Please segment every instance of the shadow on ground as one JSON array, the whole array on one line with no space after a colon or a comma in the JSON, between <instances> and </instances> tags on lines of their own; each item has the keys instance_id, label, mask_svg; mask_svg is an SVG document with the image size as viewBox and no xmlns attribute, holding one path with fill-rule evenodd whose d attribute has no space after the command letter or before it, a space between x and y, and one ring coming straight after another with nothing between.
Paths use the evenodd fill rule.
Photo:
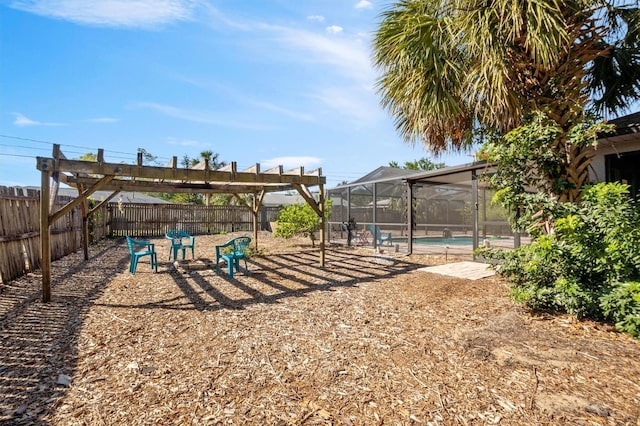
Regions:
<instances>
[{"instance_id":1,"label":"shadow on ground","mask_svg":"<svg viewBox=\"0 0 640 426\"><path fill-rule=\"evenodd\" d=\"M81 251L54 262L52 266L52 302L42 303L42 278L40 270L0 287L0 328L2 336L0 347L0 424L45 424L41 419L54 407L56 401L64 393L77 362L77 350L76 339L82 325L83 319L95 299L99 297L105 287L118 272L128 269L128 253L119 241L107 241L91 247L92 253L89 260L85 262Z\"/></svg>"},{"instance_id":2,"label":"shadow on ground","mask_svg":"<svg viewBox=\"0 0 640 426\"><path fill-rule=\"evenodd\" d=\"M249 272L243 271L230 278L225 271L217 275L213 269L184 273L169 263L161 263L160 274L137 274L135 278L128 276L129 255L123 240L110 240L91 247L93 253L85 263L81 251L52 263L52 302L42 303L41 276L39 271L0 287L0 329L3 337L0 349L0 423L19 424L46 424L45 418L57 407L57 402L65 393L78 362L77 340L85 318L92 306L121 307L96 302L108 284L117 276L135 279L139 276L177 286L179 295L135 305L127 305L125 308L198 310L243 309L249 305L277 303L284 298L302 297L312 292L330 291L339 287L355 287L364 283L393 277L426 266L390 257L374 255L365 255L347 250L326 250L326 267L319 267L317 250L292 251L269 256L254 256L249 261Z\"/></svg>"}]
</instances>

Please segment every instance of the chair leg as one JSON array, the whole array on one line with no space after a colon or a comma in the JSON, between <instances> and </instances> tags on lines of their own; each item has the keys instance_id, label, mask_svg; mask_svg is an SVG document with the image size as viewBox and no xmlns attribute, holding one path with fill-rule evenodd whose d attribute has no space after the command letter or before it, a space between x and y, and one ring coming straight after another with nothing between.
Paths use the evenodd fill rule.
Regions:
<instances>
[{"instance_id":1,"label":"chair leg","mask_svg":"<svg viewBox=\"0 0 640 426\"><path fill-rule=\"evenodd\" d=\"M232 258L230 258L227 260L228 266L228 274L230 278L233 278L234 270L233 272L235 261L236 263L236 259Z\"/></svg>"},{"instance_id":2,"label":"chair leg","mask_svg":"<svg viewBox=\"0 0 640 426\"><path fill-rule=\"evenodd\" d=\"M132 259L131 266L131 270L130 272L134 275L135 275L137 267L138 257L136 256L135 255Z\"/></svg>"}]
</instances>

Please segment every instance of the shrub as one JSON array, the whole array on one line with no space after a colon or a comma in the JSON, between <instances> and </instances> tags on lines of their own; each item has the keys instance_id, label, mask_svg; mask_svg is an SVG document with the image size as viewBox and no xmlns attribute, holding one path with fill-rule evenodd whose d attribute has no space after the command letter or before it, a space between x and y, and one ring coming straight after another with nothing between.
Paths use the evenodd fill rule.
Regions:
<instances>
[{"instance_id":1,"label":"shrub","mask_svg":"<svg viewBox=\"0 0 640 426\"><path fill-rule=\"evenodd\" d=\"M615 283L611 292L603 297L601 301L601 306L606 316L612 319L617 329L627 333L638 338L640 337L640 282L634 281L623 283Z\"/></svg>"},{"instance_id":2,"label":"shrub","mask_svg":"<svg viewBox=\"0 0 640 426\"><path fill-rule=\"evenodd\" d=\"M281 211L277 222L277 226L273 236L289 239L295 235L304 235L310 238L315 248L315 232L319 230L321 226L320 216L312 209L310 205L306 204L294 204L284 207ZM331 200L325 200L325 217L331 217Z\"/></svg>"},{"instance_id":3,"label":"shrub","mask_svg":"<svg viewBox=\"0 0 640 426\"><path fill-rule=\"evenodd\" d=\"M532 243L510 251L480 249L481 254L501 261L500 274L508 279L512 287L512 296L532 309L546 309L565 312L581 317L615 322L617 328L636 337L640 337L640 224L640 211L637 204L628 196L628 186L618 183L600 183L584 189L580 204L564 203L553 212L552 233L538 236Z\"/></svg>"}]
</instances>

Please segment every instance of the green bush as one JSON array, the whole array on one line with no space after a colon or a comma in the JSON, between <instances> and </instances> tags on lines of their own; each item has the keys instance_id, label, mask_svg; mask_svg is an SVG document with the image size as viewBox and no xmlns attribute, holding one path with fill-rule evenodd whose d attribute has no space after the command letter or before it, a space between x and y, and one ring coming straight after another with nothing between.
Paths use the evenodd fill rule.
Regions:
<instances>
[{"instance_id":1,"label":"green bush","mask_svg":"<svg viewBox=\"0 0 640 426\"><path fill-rule=\"evenodd\" d=\"M310 205L306 204L294 204L284 207L280 212L277 222L277 226L273 236L287 239L297 235L304 235L310 238L314 247L315 245L315 232L319 230L321 226L320 216L312 209ZM331 200L325 200L324 213L327 218L331 216Z\"/></svg>"},{"instance_id":2,"label":"green bush","mask_svg":"<svg viewBox=\"0 0 640 426\"><path fill-rule=\"evenodd\" d=\"M618 330L625 332L637 338L640 337L640 282L634 281L623 283L615 283L611 291L601 299L601 304L604 314L614 322Z\"/></svg>"},{"instance_id":3,"label":"green bush","mask_svg":"<svg viewBox=\"0 0 640 426\"><path fill-rule=\"evenodd\" d=\"M640 211L637 204L628 196L628 186L618 183L600 183L584 189L580 204L563 203L553 212L552 233L538 236L529 244L511 251L480 249L483 256L500 260L499 273L508 279L512 286L512 294L515 299L531 308L567 312L581 318L612 321L618 329L640 338Z\"/></svg>"}]
</instances>

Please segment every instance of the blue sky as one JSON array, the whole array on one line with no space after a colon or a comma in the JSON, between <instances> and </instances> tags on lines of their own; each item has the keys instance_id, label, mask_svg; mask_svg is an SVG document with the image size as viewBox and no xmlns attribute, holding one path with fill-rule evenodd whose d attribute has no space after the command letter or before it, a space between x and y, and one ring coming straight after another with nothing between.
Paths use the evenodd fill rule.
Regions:
<instances>
[{"instance_id":1,"label":"blue sky","mask_svg":"<svg viewBox=\"0 0 640 426\"><path fill-rule=\"evenodd\" d=\"M375 88L376 72L371 63L371 39L381 12L390 2L355 0L0 0L0 185L40 185L35 156L51 156L52 143L59 143L68 159L104 148L106 161L134 163L138 147L157 156L164 166L173 155L196 157L204 150L215 151L224 162L236 161L240 170L258 163L265 169L282 164L286 169L303 166L307 171L321 167L329 187L358 178L389 161L412 161L429 155L422 147L405 144L396 133L392 118L381 108ZM471 153L436 158L450 165L472 162Z\"/></svg>"}]
</instances>

